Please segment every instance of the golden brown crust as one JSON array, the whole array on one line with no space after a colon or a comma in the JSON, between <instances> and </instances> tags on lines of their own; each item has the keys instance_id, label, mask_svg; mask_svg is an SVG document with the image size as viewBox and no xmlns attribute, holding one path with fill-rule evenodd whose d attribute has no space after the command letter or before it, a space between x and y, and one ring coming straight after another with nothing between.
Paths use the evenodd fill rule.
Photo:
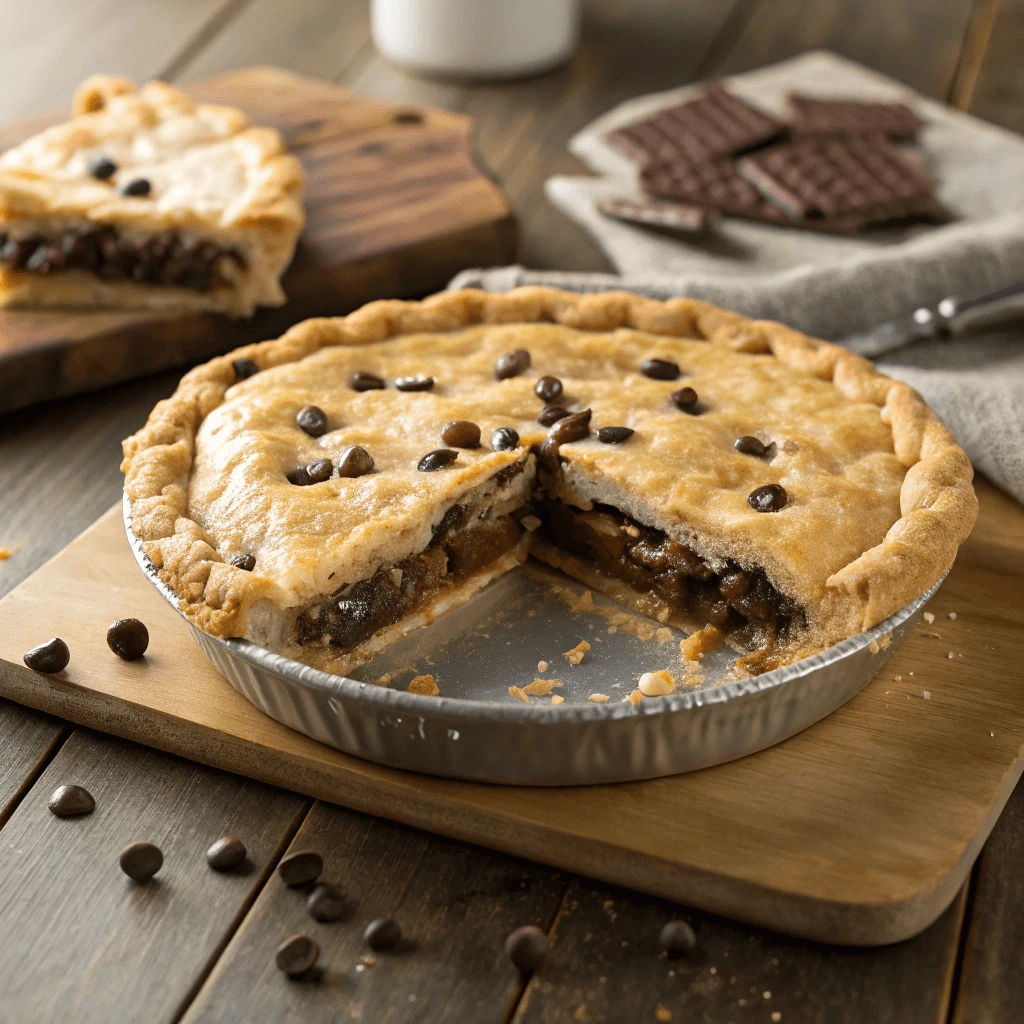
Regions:
<instances>
[{"instance_id":1,"label":"golden brown crust","mask_svg":"<svg viewBox=\"0 0 1024 1024\"><path fill-rule=\"evenodd\" d=\"M702 339L736 352L772 354L784 364L831 382L847 399L874 404L891 432L893 452L907 470L899 494L901 515L880 542L828 577L826 599L831 642L877 623L923 592L946 572L974 523L977 508L969 462L950 434L912 389L877 372L871 363L835 345L812 339L778 323L751 320L693 299L655 300L621 292L585 295L532 286L501 295L469 290L439 294L421 302L381 301L370 304L344 318L311 320L295 326L278 340L247 346L186 373L174 396L156 406L145 427L124 443L124 469L133 527L165 581L181 596L183 609L199 627L223 636L243 633L246 611L262 598L273 600L273 583L225 564L202 529L188 517L187 492L197 431L204 418L219 405L235 379L232 359L250 357L262 370L305 358L323 347L367 344L418 332L452 331L478 324L550 322L593 332L630 328L656 335Z\"/></svg>"}]
</instances>

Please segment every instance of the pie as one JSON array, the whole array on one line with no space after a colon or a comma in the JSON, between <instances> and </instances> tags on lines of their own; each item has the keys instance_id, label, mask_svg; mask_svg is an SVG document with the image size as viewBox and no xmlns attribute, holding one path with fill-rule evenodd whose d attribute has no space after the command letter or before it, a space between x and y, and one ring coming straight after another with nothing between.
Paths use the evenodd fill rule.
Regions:
<instances>
[{"instance_id":1,"label":"pie","mask_svg":"<svg viewBox=\"0 0 1024 1024\"><path fill-rule=\"evenodd\" d=\"M866 359L778 324L754 321L689 298L660 302L623 292L580 295L543 288L523 288L499 295L470 290L443 293L421 302L377 301L346 317L301 322L279 339L249 346L193 369L123 448L131 528L191 622L217 637L240 637L329 671L345 673L399 637L471 597L490 581L531 555L653 619L693 629L712 624L745 656L748 672L785 664L870 627L927 590L946 572L977 516L970 463L949 432L910 387L879 374Z\"/></svg>"},{"instance_id":2,"label":"pie","mask_svg":"<svg viewBox=\"0 0 1024 1024\"><path fill-rule=\"evenodd\" d=\"M139 90L125 78L93 75L76 91L72 120L47 129L0 155L0 306L103 306L222 312L247 317L258 305L277 306L286 300L278 280L292 256L304 220L301 202L304 173L297 159L285 153L280 135L272 129L251 127L241 110L200 104L163 82L150 82Z\"/></svg>"}]
</instances>

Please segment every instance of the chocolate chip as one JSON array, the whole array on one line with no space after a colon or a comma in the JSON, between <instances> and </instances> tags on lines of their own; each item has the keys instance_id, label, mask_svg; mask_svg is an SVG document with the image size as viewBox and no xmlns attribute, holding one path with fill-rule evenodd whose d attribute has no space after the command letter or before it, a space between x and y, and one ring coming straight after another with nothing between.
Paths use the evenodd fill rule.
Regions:
<instances>
[{"instance_id":1,"label":"chocolate chip","mask_svg":"<svg viewBox=\"0 0 1024 1024\"><path fill-rule=\"evenodd\" d=\"M499 427L491 434L490 444L493 451L502 451L515 449L520 445L520 438L518 432L510 427Z\"/></svg>"},{"instance_id":2,"label":"chocolate chip","mask_svg":"<svg viewBox=\"0 0 1024 1024\"><path fill-rule=\"evenodd\" d=\"M299 486L306 486L325 481L333 474L333 465L330 459L318 459L312 461L304 466L299 467L287 475L287 479L293 484Z\"/></svg>"},{"instance_id":3,"label":"chocolate chip","mask_svg":"<svg viewBox=\"0 0 1024 1024\"><path fill-rule=\"evenodd\" d=\"M396 388L400 391L407 392L423 392L431 390L434 386L436 380L432 377L422 377L404 376L396 379L395 384Z\"/></svg>"},{"instance_id":4,"label":"chocolate chip","mask_svg":"<svg viewBox=\"0 0 1024 1024\"><path fill-rule=\"evenodd\" d=\"M23 657L24 663L32 670L49 674L58 673L66 667L70 659L69 649L63 640L55 637L27 652Z\"/></svg>"},{"instance_id":5,"label":"chocolate chip","mask_svg":"<svg viewBox=\"0 0 1024 1024\"><path fill-rule=\"evenodd\" d=\"M250 572L254 570L256 563L256 556L250 553L240 553L230 557L227 563L243 571Z\"/></svg>"},{"instance_id":6,"label":"chocolate chip","mask_svg":"<svg viewBox=\"0 0 1024 1024\"><path fill-rule=\"evenodd\" d=\"M135 178L123 185L120 190L123 195L135 197L144 197L150 194L151 190L151 185L148 179L142 178Z\"/></svg>"},{"instance_id":7,"label":"chocolate chip","mask_svg":"<svg viewBox=\"0 0 1024 1024\"><path fill-rule=\"evenodd\" d=\"M541 929L532 925L519 927L509 935L505 943L505 951L516 968L523 973L535 972L542 964L548 947L547 937Z\"/></svg>"},{"instance_id":8,"label":"chocolate chip","mask_svg":"<svg viewBox=\"0 0 1024 1024\"><path fill-rule=\"evenodd\" d=\"M105 181L111 178L117 172L117 165L111 158L101 155L92 158L89 163L88 168L89 174L93 177L99 180Z\"/></svg>"},{"instance_id":9,"label":"chocolate chip","mask_svg":"<svg viewBox=\"0 0 1024 1024\"><path fill-rule=\"evenodd\" d=\"M778 484L768 484L757 488L748 495L748 502L753 509L761 513L778 512L787 504L788 497L784 488Z\"/></svg>"},{"instance_id":10,"label":"chocolate chip","mask_svg":"<svg viewBox=\"0 0 1024 1024\"><path fill-rule=\"evenodd\" d=\"M450 449L436 449L424 455L418 464L417 469L421 472L432 472L440 470L452 464L458 458L458 452Z\"/></svg>"},{"instance_id":11,"label":"chocolate chip","mask_svg":"<svg viewBox=\"0 0 1024 1024\"><path fill-rule=\"evenodd\" d=\"M376 951L388 951L393 949L400 943L402 935L400 926L393 919L379 918L370 922L363 934L364 940L369 947Z\"/></svg>"},{"instance_id":12,"label":"chocolate chip","mask_svg":"<svg viewBox=\"0 0 1024 1024\"><path fill-rule=\"evenodd\" d=\"M676 380L680 375L680 368L675 362L658 358L645 360L640 367L642 373L649 378L660 380Z\"/></svg>"},{"instance_id":13,"label":"chocolate chip","mask_svg":"<svg viewBox=\"0 0 1024 1024\"><path fill-rule=\"evenodd\" d=\"M219 838L206 850L206 860L213 869L220 871L230 870L237 867L243 863L247 854L245 844L238 837L227 835Z\"/></svg>"},{"instance_id":14,"label":"chocolate chip","mask_svg":"<svg viewBox=\"0 0 1024 1024\"><path fill-rule=\"evenodd\" d=\"M314 405L309 405L302 408L296 415L296 423L306 434L314 438L322 436L328 429L328 422L327 417L323 410Z\"/></svg>"},{"instance_id":15,"label":"chocolate chip","mask_svg":"<svg viewBox=\"0 0 1024 1024\"><path fill-rule=\"evenodd\" d=\"M239 358L232 361L238 380L246 379L254 375L259 372L260 368L252 359L246 358Z\"/></svg>"},{"instance_id":16,"label":"chocolate chip","mask_svg":"<svg viewBox=\"0 0 1024 1024\"><path fill-rule=\"evenodd\" d=\"M692 951L696 945L696 936L689 924L681 920L671 920L664 925L659 936L659 946L671 958L678 958Z\"/></svg>"},{"instance_id":17,"label":"chocolate chip","mask_svg":"<svg viewBox=\"0 0 1024 1024\"><path fill-rule=\"evenodd\" d=\"M140 620L133 618L126 618L115 621L108 629L106 636L107 643L112 652L122 659L128 661L136 660L142 657L145 653L149 643L149 635L147 627Z\"/></svg>"},{"instance_id":18,"label":"chocolate chip","mask_svg":"<svg viewBox=\"0 0 1024 1024\"><path fill-rule=\"evenodd\" d=\"M320 855L312 851L299 851L286 855L279 863L278 872L284 883L290 887L296 888L308 885L316 881L323 869L323 862Z\"/></svg>"},{"instance_id":19,"label":"chocolate chip","mask_svg":"<svg viewBox=\"0 0 1024 1024\"><path fill-rule=\"evenodd\" d=\"M589 425L592 413L590 409L586 409L559 420L549 431L547 439L559 445L574 442L587 437L590 433Z\"/></svg>"},{"instance_id":20,"label":"chocolate chip","mask_svg":"<svg viewBox=\"0 0 1024 1024\"><path fill-rule=\"evenodd\" d=\"M91 813L95 807L95 800L87 790L77 785L62 785L55 790L48 803L48 808L55 816L62 817L76 816Z\"/></svg>"},{"instance_id":21,"label":"chocolate chip","mask_svg":"<svg viewBox=\"0 0 1024 1024\"><path fill-rule=\"evenodd\" d=\"M146 842L136 842L124 848L121 853L119 860L121 868L129 877L140 883L144 883L150 880L160 869L163 863L163 855L160 849L153 844Z\"/></svg>"},{"instance_id":22,"label":"chocolate chip","mask_svg":"<svg viewBox=\"0 0 1024 1024\"><path fill-rule=\"evenodd\" d=\"M371 455L362 446L354 445L346 449L340 457L338 465L338 476L342 478L356 478L371 473L375 464Z\"/></svg>"},{"instance_id":23,"label":"chocolate chip","mask_svg":"<svg viewBox=\"0 0 1024 1024\"><path fill-rule=\"evenodd\" d=\"M537 421L544 426L550 426L569 415L569 411L561 405L555 404L549 404L545 406L537 417Z\"/></svg>"},{"instance_id":24,"label":"chocolate chip","mask_svg":"<svg viewBox=\"0 0 1024 1024\"><path fill-rule=\"evenodd\" d=\"M441 431L441 438L445 444L455 448L472 449L479 446L481 434L479 426L468 420L454 420L447 423Z\"/></svg>"},{"instance_id":25,"label":"chocolate chip","mask_svg":"<svg viewBox=\"0 0 1024 1024\"><path fill-rule=\"evenodd\" d=\"M558 378L551 376L542 376L536 383L534 389L535 394L545 403L549 403L553 402L562 395L563 389L562 383Z\"/></svg>"},{"instance_id":26,"label":"chocolate chip","mask_svg":"<svg viewBox=\"0 0 1024 1024\"><path fill-rule=\"evenodd\" d=\"M522 373L529 367L531 360L529 352L524 349L517 349L499 357L494 368L495 375L498 380L502 380L517 376Z\"/></svg>"},{"instance_id":27,"label":"chocolate chip","mask_svg":"<svg viewBox=\"0 0 1024 1024\"><path fill-rule=\"evenodd\" d=\"M348 912L347 903L341 891L331 884L321 883L315 886L306 899L307 910L314 919L323 923L335 922L342 919Z\"/></svg>"},{"instance_id":28,"label":"chocolate chip","mask_svg":"<svg viewBox=\"0 0 1024 1024\"><path fill-rule=\"evenodd\" d=\"M691 387L684 387L671 393L671 398L674 404L682 411L691 411L698 401L698 396L695 390Z\"/></svg>"},{"instance_id":29,"label":"chocolate chip","mask_svg":"<svg viewBox=\"0 0 1024 1024\"><path fill-rule=\"evenodd\" d=\"M607 426L599 429L596 433L597 438L599 442L607 444L618 444L623 442L633 435L635 431L631 428L620 426Z\"/></svg>"},{"instance_id":30,"label":"chocolate chip","mask_svg":"<svg viewBox=\"0 0 1024 1024\"><path fill-rule=\"evenodd\" d=\"M741 453L759 457L764 455L766 450L765 445L756 437L747 435L739 437L734 443L733 447L737 451Z\"/></svg>"},{"instance_id":31,"label":"chocolate chip","mask_svg":"<svg viewBox=\"0 0 1024 1024\"><path fill-rule=\"evenodd\" d=\"M372 373L361 371L357 371L352 374L350 380L350 387L357 392L384 389L386 384L383 379Z\"/></svg>"},{"instance_id":32,"label":"chocolate chip","mask_svg":"<svg viewBox=\"0 0 1024 1024\"><path fill-rule=\"evenodd\" d=\"M319 948L315 941L305 934L297 934L289 937L278 947L275 953L275 966L290 977L299 977L310 971L316 963L319 956Z\"/></svg>"}]
</instances>

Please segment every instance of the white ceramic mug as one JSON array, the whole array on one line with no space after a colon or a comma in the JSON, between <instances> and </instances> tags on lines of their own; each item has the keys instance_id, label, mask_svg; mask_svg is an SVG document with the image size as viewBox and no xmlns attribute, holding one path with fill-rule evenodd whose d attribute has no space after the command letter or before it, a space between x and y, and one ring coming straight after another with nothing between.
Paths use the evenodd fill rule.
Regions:
<instances>
[{"instance_id":1,"label":"white ceramic mug","mask_svg":"<svg viewBox=\"0 0 1024 1024\"><path fill-rule=\"evenodd\" d=\"M372 33L376 47L385 58L403 68L420 74L473 78L502 78L536 74L561 64L571 56L577 44L580 15L579 0L371 0Z\"/></svg>"}]
</instances>

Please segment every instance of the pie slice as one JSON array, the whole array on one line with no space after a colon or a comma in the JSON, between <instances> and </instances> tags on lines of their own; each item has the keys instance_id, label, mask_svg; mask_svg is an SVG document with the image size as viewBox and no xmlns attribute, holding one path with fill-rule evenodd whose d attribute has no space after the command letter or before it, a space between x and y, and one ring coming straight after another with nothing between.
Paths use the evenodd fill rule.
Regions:
<instances>
[{"instance_id":1,"label":"pie slice","mask_svg":"<svg viewBox=\"0 0 1024 1024\"><path fill-rule=\"evenodd\" d=\"M235 316L250 316L258 305L277 306L286 300L278 280L291 258L304 221L301 201L304 173L298 161L286 153L276 130L251 127L245 115L232 108L198 104L166 83L152 81L139 90L127 79L94 75L76 91L72 120L45 130L0 156L0 306L91 306L220 311Z\"/></svg>"},{"instance_id":2,"label":"pie slice","mask_svg":"<svg viewBox=\"0 0 1024 1024\"><path fill-rule=\"evenodd\" d=\"M661 302L621 292L582 296L543 288L523 288L500 296L464 289L417 302L375 302L344 318L306 321L275 341L254 345L195 368L123 448L132 529L190 621L216 636L243 637L310 664L342 674L473 593L530 554L659 621L695 628L712 624L759 669L790 662L879 622L930 587L947 571L976 517L971 465L950 434L911 388L881 375L863 358L775 323L757 322L688 298Z\"/></svg>"}]
</instances>

